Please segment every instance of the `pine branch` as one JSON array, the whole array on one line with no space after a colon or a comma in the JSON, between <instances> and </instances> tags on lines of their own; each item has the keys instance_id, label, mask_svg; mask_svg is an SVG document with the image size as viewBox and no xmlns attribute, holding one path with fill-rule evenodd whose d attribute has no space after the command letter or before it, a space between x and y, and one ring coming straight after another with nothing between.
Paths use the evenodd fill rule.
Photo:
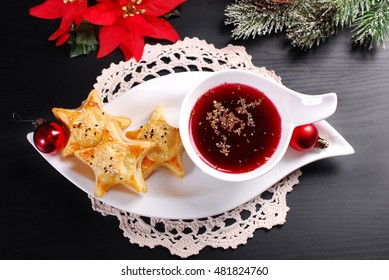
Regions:
<instances>
[{"instance_id":1,"label":"pine branch","mask_svg":"<svg viewBox=\"0 0 389 280\"><path fill-rule=\"evenodd\" d=\"M242 38L246 39L250 37L254 38L258 35L263 35L284 30L288 11L292 5L289 3L275 3L271 0L237 0L235 3L228 6L225 11L226 18L225 24L231 24L236 27L232 30L232 37L236 39Z\"/></svg>"},{"instance_id":2,"label":"pine branch","mask_svg":"<svg viewBox=\"0 0 389 280\"><path fill-rule=\"evenodd\" d=\"M385 39L389 37L389 4L387 0L377 1L371 0L372 4L367 11L356 19L353 39L357 44L367 46L371 48L379 44L382 48L385 48Z\"/></svg>"},{"instance_id":3,"label":"pine branch","mask_svg":"<svg viewBox=\"0 0 389 280\"><path fill-rule=\"evenodd\" d=\"M225 24L230 24L234 26L232 33L232 37L236 39L254 37L285 30L287 37L291 40L291 44L304 50L309 49L316 45L319 45L335 34L341 29L354 24L355 26L353 39L357 44L373 46L378 45L384 46L384 41L389 35L389 0L290 0L291 3L283 3L283 1L269 0L236 0L234 4L227 6L225 13L226 17Z\"/></svg>"},{"instance_id":4,"label":"pine branch","mask_svg":"<svg viewBox=\"0 0 389 280\"><path fill-rule=\"evenodd\" d=\"M287 37L292 41L291 44L304 50L309 49L314 45L318 45L323 42L329 37L336 33L336 28L333 23L333 19L336 12L336 3L331 0L319 0L313 1L297 0L294 9L290 12L287 24Z\"/></svg>"},{"instance_id":5,"label":"pine branch","mask_svg":"<svg viewBox=\"0 0 389 280\"><path fill-rule=\"evenodd\" d=\"M315 45L319 45L333 35L340 29L350 25L354 22L359 15L370 9L370 2L376 0L303 0L298 0L293 11L290 16L287 32L287 37L292 40L292 45L299 47L304 50L308 49Z\"/></svg>"}]
</instances>

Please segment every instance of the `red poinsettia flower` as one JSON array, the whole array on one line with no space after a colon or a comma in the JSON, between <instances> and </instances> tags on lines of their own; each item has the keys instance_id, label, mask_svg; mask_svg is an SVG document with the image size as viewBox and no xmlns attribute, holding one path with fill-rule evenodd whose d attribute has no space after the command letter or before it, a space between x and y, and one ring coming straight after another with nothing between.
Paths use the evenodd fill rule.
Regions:
<instances>
[{"instance_id":1,"label":"red poinsettia flower","mask_svg":"<svg viewBox=\"0 0 389 280\"><path fill-rule=\"evenodd\" d=\"M49 38L49 40L57 40L56 45L60 45L66 42L70 36L69 32L73 23L77 25L81 23L83 11L87 8L87 0L48 0L43 3L30 9L29 13L33 16L40 18L47 19L57 19L62 18L61 24L57 31L52 34Z\"/></svg>"},{"instance_id":2,"label":"red poinsettia flower","mask_svg":"<svg viewBox=\"0 0 389 280\"><path fill-rule=\"evenodd\" d=\"M102 57L109 54L119 46L122 50L127 60L133 57L139 61L143 53L144 45L144 37L149 37L159 39L165 39L174 42L180 39L173 26L165 19L161 18L163 16L185 1L186 0L98 0L99 4L92 7L88 8L84 14L84 18L93 24L102 25L100 33L100 45L98 54L98 58Z\"/></svg>"}]
</instances>

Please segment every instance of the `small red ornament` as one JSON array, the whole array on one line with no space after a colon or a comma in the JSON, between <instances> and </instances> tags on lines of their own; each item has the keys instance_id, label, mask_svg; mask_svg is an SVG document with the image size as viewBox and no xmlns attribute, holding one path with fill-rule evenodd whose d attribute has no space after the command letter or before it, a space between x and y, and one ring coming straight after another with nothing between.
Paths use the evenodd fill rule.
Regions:
<instances>
[{"instance_id":1,"label":"small red ornament","mask_svg":"<svg viewBox=\"0 0 389 280\"><path fill-rule=\"evenodd\" d=\"M319 137L318 129L312 124L308 124L306 125L299 126L294 129L291 139L290 146L295 150L304 152L310 150L314 148L324 149L328 147L328 141Z\"/></svg>"},{"instance_id":2,"label":"small red ornament","mask_svg":"<svg viewBox=\"0 0 389 280\"><path fill-rule=\"evenodd\" d=\"M62 126L55 122L46 122L42 119L38 119L34 124L36 127L33 137L34 143L38 150L44 153L52 154L56 153L60 150L66 145L67 139L66 132Z\"/></svg>"}]
</instances>

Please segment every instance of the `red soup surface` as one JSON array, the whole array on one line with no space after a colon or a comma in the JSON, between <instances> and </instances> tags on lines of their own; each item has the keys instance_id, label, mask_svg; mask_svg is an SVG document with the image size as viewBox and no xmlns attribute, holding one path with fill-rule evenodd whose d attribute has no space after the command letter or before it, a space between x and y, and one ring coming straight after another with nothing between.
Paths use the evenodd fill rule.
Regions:
<instances>
[{"instance_id":1,"label":"red soup surface","mask_svg":"<svg viewBox=\"0 0 389 280\"><path fill-rule=\"evenodd\" d=\"M273 154L279 142L281 134L281 118L274 104L260 91L250 86L236 83L225 83L209 90L198 99L192 111L190 119L189 128L192 143L195 147L202 160L212 167L223 172L230 173L242 173L254 170L265 163Z\"/></svg>"}]
</instances>

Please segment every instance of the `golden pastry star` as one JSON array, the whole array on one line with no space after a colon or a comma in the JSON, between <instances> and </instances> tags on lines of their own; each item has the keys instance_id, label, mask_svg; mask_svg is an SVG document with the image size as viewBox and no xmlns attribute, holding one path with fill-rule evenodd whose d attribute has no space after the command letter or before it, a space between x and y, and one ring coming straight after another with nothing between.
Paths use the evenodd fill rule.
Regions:
<instances>
[{"instance_id":1,"label":"golden pastry star","mask_svg":"<svg viewBox=\"0 0 389 280\"><path fill-rule=\"evenodd\" d=\"M160 167L169 171L177 177L181 179L184 175L184 170L181 159L183 147L178 128L173 127L166 122L161 106L157 106L151 117L151 119L137 131L127 131L126 136L131 139L142 139L152 141L155 145L145 157L142 163L142 170L144 178L146 178L154 171Z\"/></svg>"},{"instance_id":2,"label":"golden pastry star","mask_svg":"<svg viewBox=\"0 0 389 280\"><path fill-rule=\"evenodd\" d=\"M129 118L123 117L113 117L104 112L100 96L97 90L92 90L87 98L80 107L73 109L53 108L52 111L57 119L65 126L68 132L68 141L61 153L63 157L68 157L73 155L75 151L82 149L96 146L101 141L102 133L108 122L115 122L122 130L130 125L131 121Z\"/></svg>"},{"instance_id":3,"label":"golden pastry star","mask_svg":"<svg viewBox=\"0 0 389 280\"><path fill-rule=\"evenodd\" d=\"M124 134L116 124L112 123L108 123L102 134L102 140L97 146L81 150L75 151L75 156L92 168L95 174L96 181L95 196L100 198L115 185L122 184L133 189L137 192L147 192L147 187L142 175L141 164L144 157L154 145L152 142L127 139Z\"/></svg>"}]
</instances>

